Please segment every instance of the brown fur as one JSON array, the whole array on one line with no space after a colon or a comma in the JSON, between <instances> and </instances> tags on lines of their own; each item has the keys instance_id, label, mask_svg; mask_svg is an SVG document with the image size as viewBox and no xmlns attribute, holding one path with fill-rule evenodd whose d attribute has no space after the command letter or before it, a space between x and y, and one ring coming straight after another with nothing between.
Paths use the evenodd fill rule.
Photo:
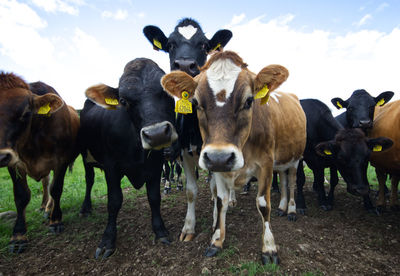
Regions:
<instances>
[{"instance_id":1,"label":"brown fur","mask_svg":"<svg viewBox=\"0 0 400 276\"><path fill-rule=\"evenodd\" d=\"M8 73L0 72L0 89L4 90L9 89L17 88L21 88L29 90L29 86L28 85L23 79L12 73Z\"/></svg>"}]
</instances>

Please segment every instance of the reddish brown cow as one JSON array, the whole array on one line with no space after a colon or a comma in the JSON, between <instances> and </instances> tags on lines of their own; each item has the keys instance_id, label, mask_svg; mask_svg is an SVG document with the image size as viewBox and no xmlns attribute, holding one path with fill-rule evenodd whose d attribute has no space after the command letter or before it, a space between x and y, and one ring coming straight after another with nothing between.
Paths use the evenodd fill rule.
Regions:
<instances>
[{"instance_id":1,"label":"reddish brown cow","mask_svg":"<svg viewBox=\"0 0 400 276\"><path fill-rule=\"evenodd\" d=\"M400 178L400 101L395 101L380 107L376 107L372 130L369 136L374 137L384 136L390 138L394 143L392 147L386 151L380 152L373 152L370 159L371 165L375 167L377 177L379 184L379 197L377 203L377 209L383 209L386 204L384 191L387 174L391 174L391 188L390 207L393 209L399 209L398 198L398 185Z\"/></svg>"},{"instance_id":2,"label":"reddish brown cow","mask_svg":"<svg viewBox=\"0 0 400 276\"><path fill-rule=\"evenodd\" d=\"M278 264L279 260L270 224L270 214L271 210L270 193L273 171L283 172L289 170L288 182L291 189L291 198L289 202L281 201L280 208L289 213L295 212L294 192L297 166L305 147L306 137L306 120L305 115L296 96L292 94L280 93L270 93L288 78L288 71L280 65L271 65L264 68L256 75L248 70L247 66L237 54L233 52L226 51L213 55L204 67L199 75L194 78L183 72L173 72L163 77L162 84L167 93L180 97L183 91L188 92L196 107L203 144L199 161L200 167L213 171L215 178L213 193L215 201L214 218L214 232L211 245L206 252L206 256L214 256L222 248L225 237L225 219L232 189L236 187L240 188L254 175L259 181L256 205L263 221L262 246L262 263L273 262ZM258 99L254 104L254 98L262 97L262 102L269 100L265 105L260 105Z\"/></svg>"},{"instance_id":3,"label":"reddish brown cow","mask_svg":"<svg viewBox=\"0 0 400 276\"><path fill-rule=\"evenodd\" d=\"M47 177L53 170L53 178L50 190L50 194L54 202L50 216L50 230L55 233L63 231L62 216L60 201L65 173L68 167L75 159L78 153L76 141L79 125L79 118L76 111L66 105L50 86L43 84L47 92L40 95L32 93L28 85L19 77L11 73L0 72L0 167L7 167L13 182L14 196L17 212L17 217L10 243L10 251L19 253L23 251L27 244L25 214L25 209L30 200L30 191L27 184L27 175L38 181Z\"/></svg>"}]
</instances>

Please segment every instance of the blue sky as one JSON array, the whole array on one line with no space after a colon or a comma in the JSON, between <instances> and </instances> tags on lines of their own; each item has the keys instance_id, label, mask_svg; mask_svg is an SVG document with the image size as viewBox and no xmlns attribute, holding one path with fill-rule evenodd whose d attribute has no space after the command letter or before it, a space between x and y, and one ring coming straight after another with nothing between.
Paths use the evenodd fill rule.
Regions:
<instances>
[{"instance_id":1,"label":"blue sky","mask_svg":"<svg viewBox=\"0 0 400 276\"><path fill-rule=\"evenodd\" d=\"M150 24L159 26L167 36L182 17L191 17L198 20L209 39L218 29L227 28L233 30L233 38L226 48L238 52L254 72L271 63L280 63L290 70L289 80L279 90L296 93L300 98L319 98L330 106L329 99L338 96L346 98L356 89L364 88L375 96L388 89L400 95L400 82L398 66L400 62L400 16L400 0L382 1L238 1L141 1L123 0L109 1L71 0L0 0L0 70L17 73L29 82L41 80L53 86L62 96L67 103L77 108L83 107L85 88L101 82L116 87L125 63L137 57L148 57L156 61L164 70L169 71L166 53L154 51L142 33L143 27Z\"/></svg>"}]
</instances>

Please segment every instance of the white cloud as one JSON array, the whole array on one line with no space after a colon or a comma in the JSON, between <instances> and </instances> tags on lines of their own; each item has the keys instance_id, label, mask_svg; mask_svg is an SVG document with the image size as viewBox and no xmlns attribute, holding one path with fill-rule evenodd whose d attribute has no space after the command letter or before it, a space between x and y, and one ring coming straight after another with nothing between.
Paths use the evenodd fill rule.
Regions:
<instances>
[{"instance_id":1,"label":"white cloud","mask_svg":"<svg viewBox=\"0 0 400 276\"><path fill-rule=\"evenodd\" d=\"M234 26L232 25L236 25L242 22L245 18L246 17L244 13L243 13L239 15L234 15L230 24L228 25Z\"/></svg>"},{"instance_id":2,"label":"white cloud","mask_svg":"<svg viewBox=\"0 0 400 276\"><path fill-rule=\"evenodd\" d=\"M66 13L72 15L78 15L79 13L79 9L69 4L68 2L70 2L75 5L83 5L85 1L79 0L69 0L65 1L59 0L32 0L33 4L47 12L55 13L56 12L61 12Z\"/></svg>"},{"instance_id":3,"label":"white cloud","mask_svg":"<svg viewBox=\"0 0 400 276\"><path fill-rule=\"evenodd\" d=\"M330 99L337 96L347 99L355 89L367 89L373 96L387 90L396 91L400 86L397 67L400 62L400 52L397 48L400 43L400 29L396 28L390 33L385 33L372 30L366 30L355 32L350 32L344 35L338 35L322 30L315 30L311 33L296 29L290 26L291 16L279 19L273 19L267 22L262 22L261 18L257 18L246 23L231 27L233 38L224 49L237 51L248 65L249 69L256 73L264 67L270 64L280 64L288 68L290 75L287 81L279 90L296 93L300 98L316 98L321 100L331 107Z\"/></svg>"},{"instance_id":4,"label":"white cloud","mask_svg":"<svg viewBox=\"0 0 400 276\"><path fill-rule=\"evenodd\" d=\"M102 17L105 18L111 18L117 20L125 20L128 16L128 12L127 10L123 10L119 9L114 13L110 11L103 11L102 13Z\"/></svg>"},{"instance_id":5,"label":"white cloud","mask_svg":"<svg viewBox=\"0 0 400 276\"><path fill-rule=\"evenodd\" d=\"M388 7L389 7L389 4L385 2L381 4L380 4L377 9L377 12L381 12L382 11Z\"/></svg>"},{"instance_id":6,"label":"white cloud","mask_svg":"<svg viewBox=\"0 0 400 276\"><path fill-rule=\"evenodd\" d=\"M366 24L368 20L371 20L372 18L373 17L369 14L367 14L361 18L360 21L354 23L354 25L360 27Z\"/></svg>"}]
</instances>

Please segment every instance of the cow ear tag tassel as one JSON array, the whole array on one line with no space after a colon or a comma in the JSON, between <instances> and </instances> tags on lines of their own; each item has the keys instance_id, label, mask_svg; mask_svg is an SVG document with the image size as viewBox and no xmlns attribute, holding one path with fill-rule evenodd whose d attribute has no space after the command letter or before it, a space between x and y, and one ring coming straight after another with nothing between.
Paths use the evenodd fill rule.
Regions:
<instances>
[{"instance_id":1,"label":"cow ear tag tassel","mask_svg":"<svg viewBox=\"0 0 400 276\"><path fill-rule=\"evenodd\" d=\"M326 149L324 150L324 154L330 156L328 155L332 155L332 152L330 150Z\"/></svg>"},{"instance_id":2,"label":"cow ear tag tassel","mask_svg":"<svg viewBox=\"0 0 400 276\"><path fill-rule=\"evenodd\" d=\"M254 99L261 99L260 105L263 105L267 103L269 99L269 93L268 95L269 90L267 85L266 85L255 95Z\"/></svg>"},{"instance_id":3,"label":"cow ear tag tassel","mask_svg":"<svg viewBox=\"0 0 400 276\"><path fill-rule=\"evenodd\" d=\"M51 103L48 103L40 107L38 111L37 110L37 114L43 115L47 115L51 109L49 105Z\"/></svg>"},{"instance_id":4,"label":"cow ear tag tassel","mask_svg":"<svg viewBox=\"0 0 400 276\"><path fill-rule=\"evenodd\" d=\"M379 152L382 151L382 145L376 145L373 147L373 151L375 152Z\"/></svg>"},{"instance_id":5,"label":"cow ear tag tassel","mask_svg":"<svg viewBox=\"0 0 400 276\"><path fill-rule=\"evenodd\" d=\"M104 99L106 104L113 106L117 106L119 103L117 99L110 98L106 98Z\"/></svg>"},{"instance_id":6,"label":"cow ear tag tassel","mask_svg":"<svg viewBox=\"0 0 400 276\"><path fill-rule=\"evenodd\" d=\"M376 106L382 106L385 102L385 100L384 99L380 99L377 103Z\"/></svg>"},{"instance_id":7,"label":"cow ear tag tassel","mask_svg":"<svg viewBox=\"0 0 400 276\"><path fill-rule=\"evenodd\" d=\"M162 50L162 47L161 42L156 39L153 39L153 45L159 49Z\"/></svg>"},{"instance_id":8,"label":"cow ear tag tassel","mask_svg":"<svg viewBox=\"0 0 400 276\"><path fill-rule=\"evenodd\" d=\"M175 111L177 113L185 114L192 113L192 105L190 101L188 100L189 96L189 94L187 91L183 91L182 94L182 98L176 102Z\"/></svg>"}]
</instances>

